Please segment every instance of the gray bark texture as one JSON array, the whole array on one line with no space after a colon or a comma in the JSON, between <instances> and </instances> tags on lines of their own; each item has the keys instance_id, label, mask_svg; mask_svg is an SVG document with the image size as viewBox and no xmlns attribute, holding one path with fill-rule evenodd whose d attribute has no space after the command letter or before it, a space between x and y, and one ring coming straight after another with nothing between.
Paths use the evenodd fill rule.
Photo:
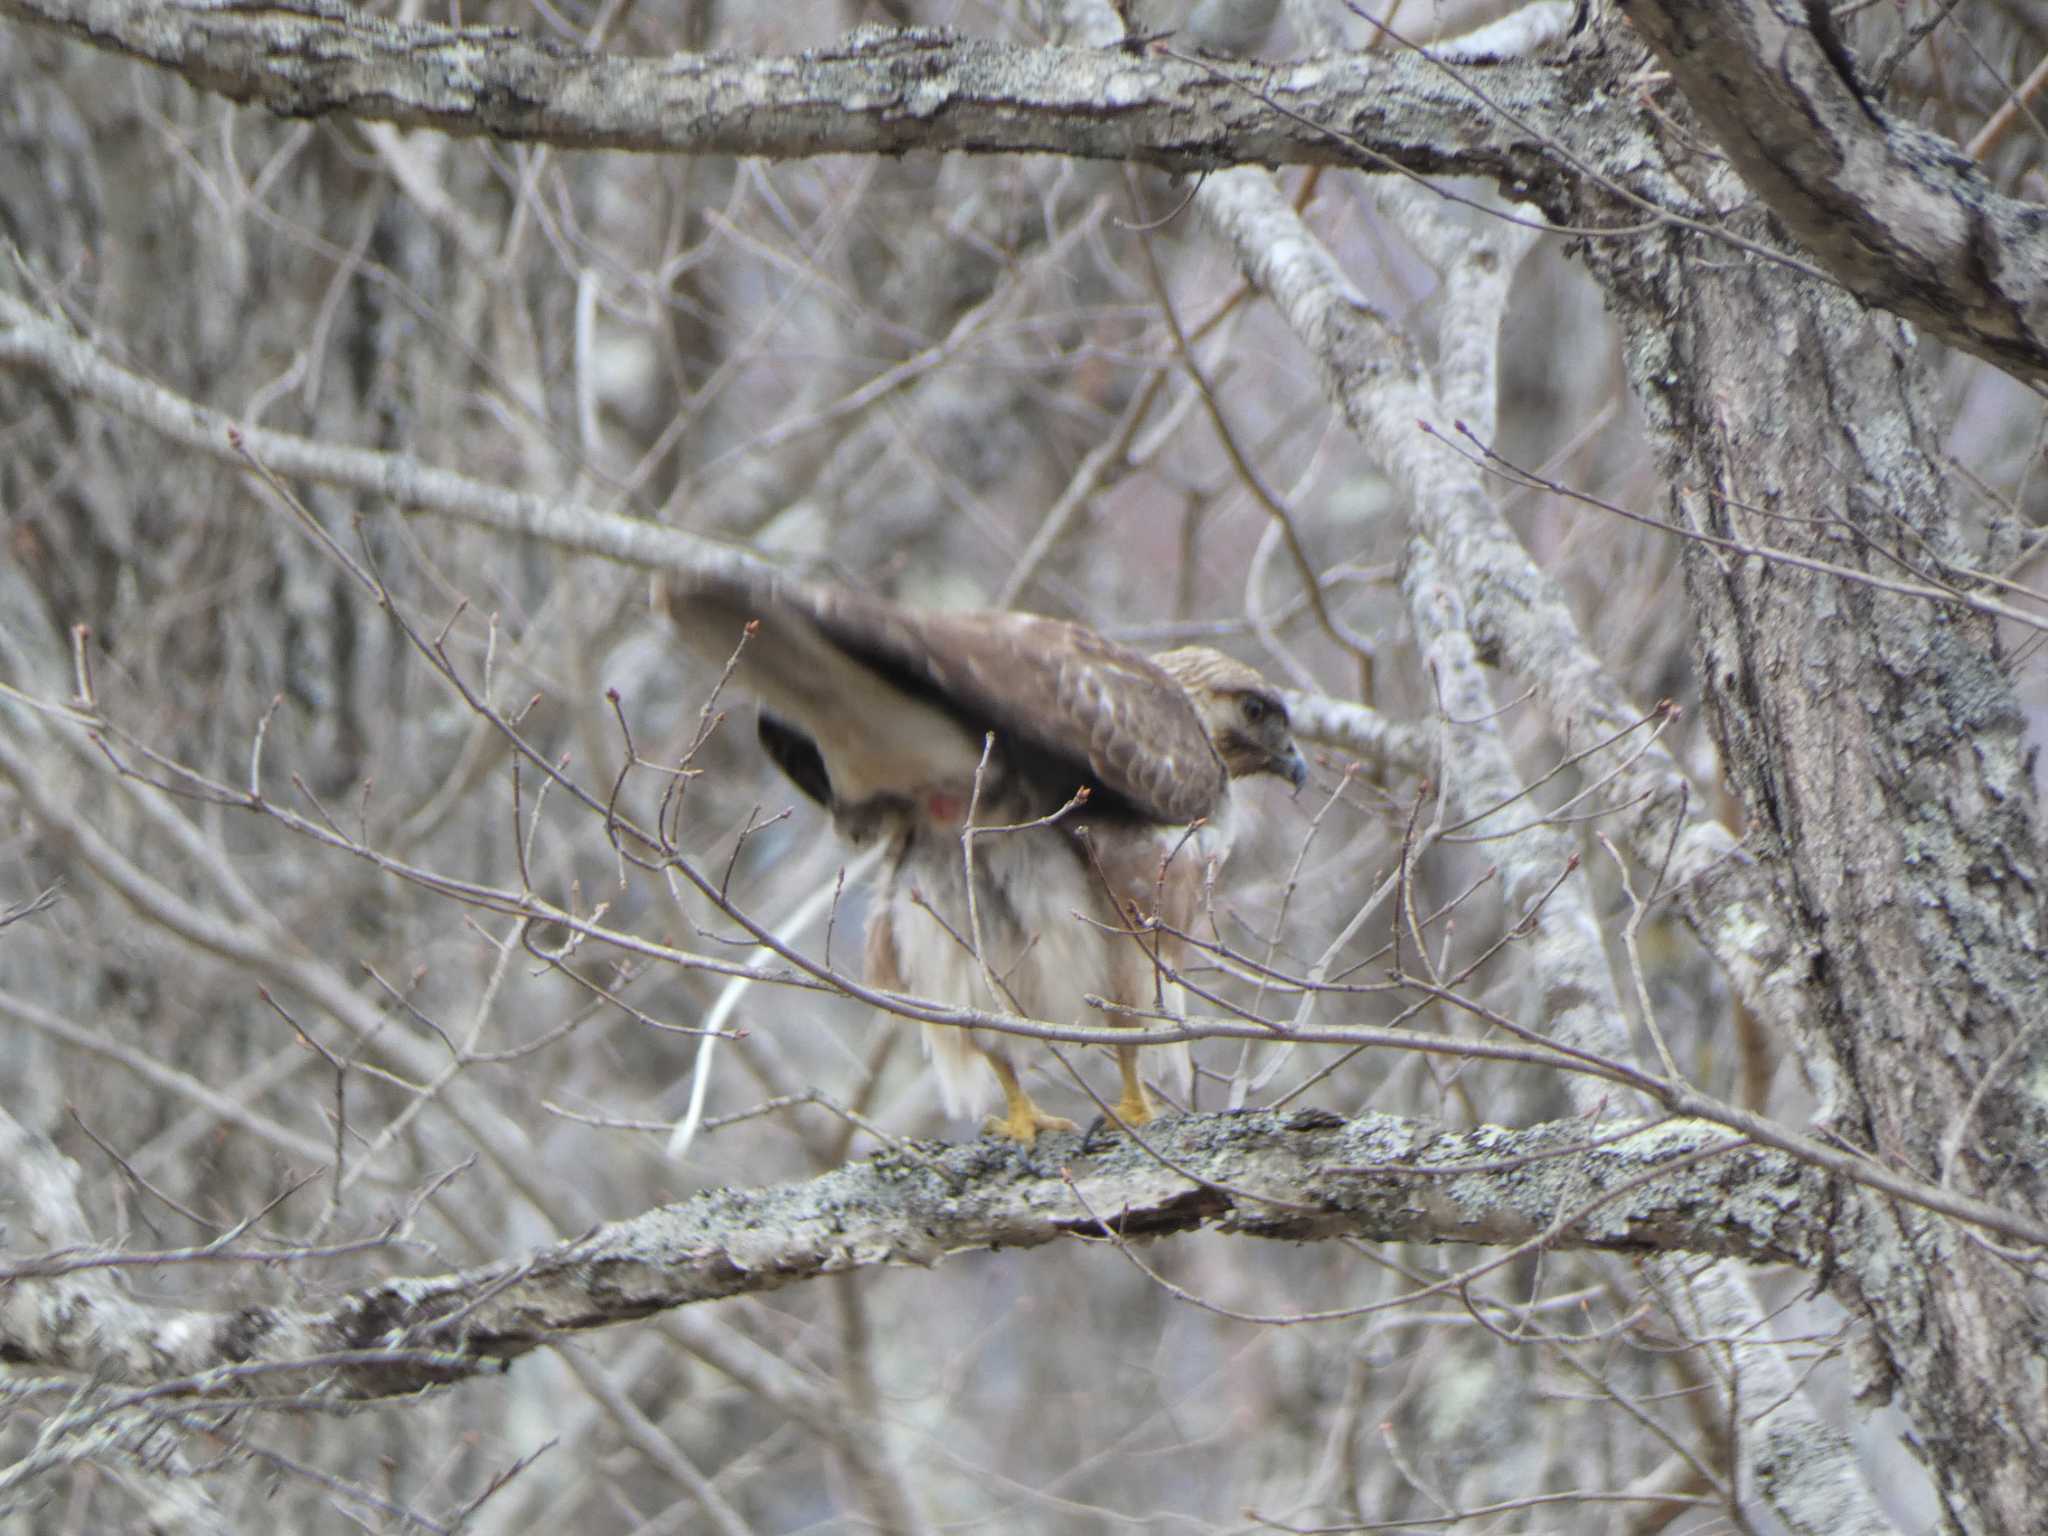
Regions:
<instances>
[{"instance_id":1,"label":"gray bark texture","mask_svg":"<svg viewBox=\"0 0 2048 1536\"><path fill-rule=\"evenodd\" d=\"M2039 797L2048 298L2040 21L1971 0L1829 14L1814 0L1438 9L1430 24L1316 4L1061 4L971 15L938 6L466 5L457 24L324 1L0 0L0 1403L0 1529L642 1531L1490 1528L2025 1536L2048 1504L2048 958ZM1147 646L1220 644L1280 684L1317 771L1300 797L1253 796L1175 995L1133 1028L1195 1049L1191 1102L1132 1138L1101 1124L1020 1149L943 1118L906 1020L1010 1032L1037 1096L1087 1125L1117 1030L874 992L858 976L865 894L820 816L764 764L747 701L683 655L646 604L650 574L759 560L934 605L1026 606Z\"/></svg>"},{"instance_id":2,"label":"gray bark texture","mask_svg":"<svg viewBox=\"0 0 2048 1536\"><path fill-rule=\"evenodd\" d=\"M1120 1136L1059 1133L1031 1153L1003 1143L900 1148L795 1186L709 1191L514 1262L459 1274L393 1281L311 1307L249 1309L207 1317L123 1303L104 1286L108 1257L90 1252L72 1190L77 1169L12 1126L8 1194L16 1209L49 1213L27 1224L36 1240L70 1235L45 1258L8 1269L10 1303L0 1311L0 1355L113 1381L199 1391L214 1371L232 1395L271 1396L290 1390L341 1401L398 1395L453 1382L569 1334L641 1319L672 1308L880 1265L934 1265L969 1249L1034 1248L1068 1236L1127 1243L1205 1228L1296 1243L1346 1236L1380 1241L1717 1254L1769 1262L1810 1262L1826 1238L1813 1217L1828 1206L1822 1180L1798 1162L1697 1122L1442 1133L1384 1116L1345 1121L1323 1111L1182 1117L1140 1146Z\"/></svg>"},{"instance_id":3,"label":"gray bark texture","mask_svg":"<svg viewBox=\"0 0 2048 1536\"><path fill-rule=\"evenodd\" d=\"M1629 368L1674 486L1671 522L1722 542L1689 548L1686 585L1699 626L1701 673L1724 768L1741 797L1790 948L1808 958L1797 985L1801 1058L1828 1092L1823 1111L1834 1135L2015 1210L2048 1211L2041 1148L2048 1125L2048 994L2033 746L1996 625L1987 619L1770 560L1773 551L1883 578L1910 571L1949 586L1985 560L1962 515L1910 331L1825 283L1773 280L1762 264L1727 263L1695 237L1674 232L1664 240L1592 247L1587 260L1630 322ZM1952 1514L1966 1527L2019 1531L2040 1518L2048 1461L2048 1374L2009 1371L2010 1350L2046 1347L2038 1279L2001 1252L1889 1202L1851 1200L1833 1223L1837 1292L1870 1320L1881 1349L1869 1393L1902 1393ZM1741 194L1734 176L1680 160L1708 208ZM1729 220L1762 246L1777 238L1764 218ZM1978 1383L2004 1377L2012 1390L1980 1397ZM1682 81L1684 46L1661 38ZM1778 79L1781 89L1808 79L1794 67ZM1725 134L1736 168L1752 162ZM1745 95L1749 122L1766 118Z\"/></svg>"}]
</instances>

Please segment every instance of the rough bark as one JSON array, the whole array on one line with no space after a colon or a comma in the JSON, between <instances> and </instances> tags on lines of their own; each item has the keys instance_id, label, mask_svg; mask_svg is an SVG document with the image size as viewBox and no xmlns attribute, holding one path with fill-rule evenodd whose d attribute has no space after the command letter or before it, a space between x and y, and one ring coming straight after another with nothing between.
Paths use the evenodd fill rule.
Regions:
<instances>
[{"instance_id":1,"label":"rough bark","mask_svg":"<svg viewBox=\"0 0 2048 1536\"><path fill-rule=\"evenodd\" d=\"M772 156L923 151L1044 152L1196 170L1243 162L1350 164L1369 152L1440 170L1521 178L1541 171L1546 136L1564 131L1589 82L1561 65L1474 65L1498 101L1512 102L1520 127L1449 85L1437 67L1416 54L1338 56L1282 66L1227 66L1117 50L1027 48L966 38L945 29L863 29L836 46L787 57L621 57L539 41L514 30L387 22L330 0L248 9L119 0L3 0L1 12L177 72L193 84L289 117L337 116L564 147Z\"/></svg>"},{"instance_id":2,"label":"rough bark","mask_svg":"<svg viewBox=\"0 0 2048 1536\"><path fill-rule=\"evenodd\" d=\"M1156 1239L1201 1228L1289 1242L1339 1237L1639 1254L1689 1252L1805 1264L1825 1249L1826 1180L1807 1166L1697 1121L1605 1125L1592 1121L1449 1134L1387 1115L1347 1121L1323 1111L1187 1116L1151 1127L1142 1146L1118 1135L1051 1134L1031 1153L1004 1142L910 1144L797 1185L706 1193L597 1230L524 1261L433 1277L391 1280L316 1308L258 1308L212 1315L152 1307L122 1298L103 1267L123 1261L86 1244L69 1161L4 1117L1 1199L18 1234L0 1295L0 1361L201 1395L251 1396L292 1392L333 1400L393 1395L459 1379L568 1334L649 1317L669 1309L879 1265L933 1265L965 1250L1034 1247L1066 1238ZM38 1257L21 1254L23 1236L56 1245Z\"/></svg>"},{"instance_id":3,"label":"rough bark","mask_svg":"<svg viewBox=\"0 0 2048 1536\"><path fill-rule=\"evenodd\" d=\"M1435 384L1399 330L1351 304L1335 263L1269 180L1243 170L1210 178L1197 204L1233 242L1244 270L1276 298L1359 435L1374 445L1427 537L1414 541L1403 583L1449 719L1460 721L1445 790L1456 820L1473 805L1516 805L1518 778L1498 743L1487 749L1495 703L1478 674L1458 589L1474 593L1472 609L1507 665L1544 698L1560 737L1621 730L1630 712L1610 680L1592 663L1553 579L1535 566L1466 457L1432 451L1412 426L1458 419L1482 442L1493 439L1492 381L1461 380L1459 339L1445 338ZM1889 1531L1841 1436L1807 1397L1783 1351L1754 1346L1721 1378L1726 1412L1753 1427L1742 1457L1748 1487L1792 1530L1804 1536ZM1767 900L1760 872L1735 858L1727 831L1687 801L1674 764L1654 747L1618 770L1641 808L1619 823L1639 860L1685 886L1699 931L1774 1018L1787 996L1755 983L1782 963L1782 952L1759 940L1752 914ZM1593 925L1565 887L1541 904L1531 956L1542 982L1544 1027L1556 1037L1606 1051L1621 1049L1620 1010ZM1763 1328L1763 1310L1747 1280L1725 1264L1693 1272L1672 1264L1652 1264L1648 1273L1677 1316L1712 1316L1715 1337L1747 1337ZM1572 843L1555 830L1530 829L1504 859L1503 880L1521 911L1566 867ZM1485 241L1468 241L1466 257L1478 270L1453 279L1452 291L1491 286ZM1567 1090L1584 1106L1597 1086L1582 1080Z\"/></svg>"},{"instance_id":4,"label":"rough bark","mask_svg":"<svg viewBox=\"0 0 2048 1536\"><path fill-rule=\"evenodd\" d=\"M175 71L195 85L288 117L333 116L566 147L773 156L949 150L1107 158L1185 172L1239 164L1326 164L1491 177L1516 195L1538 195L1625 159L1600 154L1604 117L1627 118L1602 72L1580 60L1498 60L1456 49L1326 56L1287 65L1248 65L1110 49L1034 49L968 39L944 29L864 29L837 46L779 58L625 57L536 40L511 29L389 22L329 0L250 10L116 0L0 0L0 12ZM1757 0L1625 7L1747 179L1796 237L1853 292L2026 379L2048 379L2048 211L1999 194L1952 144L1887 114L1863 92L1823 10L1795 14Z\"/></svg>"},{"instance_id":5,"label":"rough bark","mask_svg":"<svg viewBox=\"0 0 2048 1536\"><path fill-rule=\"evenodd\" d=\"M1730 0L1699 4L1629 0L1621 8L1667 66L1692 107L1743 176L1798 242L1865 302L1894 312L2025 380L2048 381L2048 210L2002 195L1956 145L1888 111L1864 89L1825 4Z\"/></svg>"},{"instance_id":6,"label":"rough bark","mask_svg":"<svg viewBox=\"0 0 2048 1536\"><path fill-rule=\"evenodd\" d=\"M948 148L1122 157L1179 169L1248 159L1348 165L1381 153L1414 168L1490 174L1567 223L1615 230L1580 251L1631 333L1631 381L1664 446L1678 531L1711 536L1688 555L1709 704L1752 834L1746 851L1684 801L1684 776L1658 753L1634 766L1629 846L1646 866L1667 851L1704 936L1760 1013L1798 1045L1834 1133L1874 1159L2041 1222L2048 1219L2048 1069L2038 821L2020 715L1991 622L1980 615L1781 565L1778 552L1936 585L1972 580L1916 353L1904 330L1799 270L1816 255L1855 289L2029 379L2042 376L2039 211L1989 196L1955 157L1881 116L1813 25L1735 6L1634 12L1749 184L1643 113L1566 111L1574 93L1631 77L1640 58L1624 40L1568 64L1462 66L1454 78L1410 54L1237 71L1111 52L1006 49L934 33L870 35L801 59L609 60L490 31L388 26L335 6L249 11L0 0L0 8L286 114L338 114L569 145L777 154ZM2012 1256L1925 1210L1742 1151L1712 1156L1683 1208L1617 1200L1580 1231L1550 1225L1580 1194L1549 1187L1477 1214L1444 1203L1442 1179L1380 1185L1333 1168L1418 1155L1412 1130L1389 1151L1342 1140L1381 1132L1247 1116L1162 1129L1196 1183L1122 1150L1075 1155L1079 1208L1055 1169L992 1166L989 1148L881 1159L794 1191L718 1197L609 1229L538 1263L384 1286L328 1313L235 1318L185 1334L143 1317L96 1340L20 1313L7 1335L24 1360L161 1375L327 1350L380 1352L334 1363L369 1393L451 1378L565 1330L867 1264L1085 1234L1099 1217L1148 1237L1212 1221L1257 1235L1573 1243L1806 1262L1871 1324L1877 1393L1897 1388L1960 1530L2029 1530L2048 1501L2048 1403L2039 1288ZM1414 516L1464 600L1481 653L1530 678L1566 740L1617 728L1638 712L1591 659L1559 592L1507 530L1467 468L1444 474L1411 431L1422 367L1293 224L1270 184L1215 176L1203 207L1315 358L1331 398L1416 499ZM504 495L395 457L275 435L252 443L275 466L544 537L571 525L542 497ZM100 394L184 442L220 453L226 423L100 366L77 340L18 310L0 343L80 397ZM614 522L602 547L621 558L689 559L703 552L681 535ZM1758 1190L1791 1193L1768 1230L1729 1219ZM1744 203L1753 189L1811 249L1795 250ZM62 1277L27 1275L9 1306L54 1295ZM1291 1212L1230 1192L1246 1184L1314 1210ZM1510 1162L1536 1145L1509 1140L1484 1155ZM1517 114L1512 123L1472 97L1476 85ZM1298 113L1276 115L1232 77Z\"/></svg>"},{"instance_id":7,"label":"rough bark","mask_svg":"<svg viewBox=\"0 0 2048 1536\"><path fill-rule=\"evenodd\" d=\"M1642 240L1588 242L1583 256L1626 319L1632 380L1665 451L1674 529L1723 541L1688 549L1688 586L1700 624L1701 671L1723 760L1773 884L1783 942L1811 964L1779 975L1800 996L1801 1051L1837 1134L1883 1158L2035 1216L2048 1213L2048 1183L2038 1149L2048 1140L2047 956L2043 956L2038 813L2024 722L1993 623L1963 610L1789 567L1770 558L1777 550L1887 577L1907 568L1940 583L1967 583L1975 554L1960 530L1919 356L1905 327L1833 288L1679 228ZM1897 1386L1959 1529L2010 1533L2032 1528L2048 1501L2048 1377L2011 1364L2043 1356L2042 1290L2031 1270L1952 1227L1886 1201L1853 1197L1835 1218L1831 1283L1870 1322L1880 1362L1867 1389L1881 1396ZM1674 134L1670 163L1702 189L1699 213L1736 205L1744 189L1727 170L1693 158ZM1727 220L1760 246L1777 239L1763 216ZM1598 198L1576 205L1581 217L1600 217Z\"/></svg>"}]
</instances>

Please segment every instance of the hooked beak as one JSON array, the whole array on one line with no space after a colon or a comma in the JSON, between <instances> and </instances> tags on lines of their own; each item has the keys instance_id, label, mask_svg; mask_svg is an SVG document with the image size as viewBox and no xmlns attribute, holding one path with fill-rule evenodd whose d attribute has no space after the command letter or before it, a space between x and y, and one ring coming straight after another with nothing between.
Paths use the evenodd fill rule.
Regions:
<instances>
[{"instance_id":1,"label":"hooked beak","mask_svg":"<svg viewBox=\"0 0 2048 1536\"><path fill-rule=\"evenodd\" d=\"M1272 772L1288 779L1297 793L1305 786L1309 775L1309 766L1299 749L1290 743L1285 756L1274 758Z\"/></svg>"}]
</instances>

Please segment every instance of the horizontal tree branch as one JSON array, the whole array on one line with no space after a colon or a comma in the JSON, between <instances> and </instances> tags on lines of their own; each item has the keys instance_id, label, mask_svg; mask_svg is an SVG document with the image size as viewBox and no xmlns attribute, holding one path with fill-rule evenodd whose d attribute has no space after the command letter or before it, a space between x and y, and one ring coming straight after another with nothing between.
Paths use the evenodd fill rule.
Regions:
<instances>
[{"instance_id":1,"label":"horizontal tree branch","mask_svg":"<svg viewBox=\"0 0 2048 1536\"><path fill-rule=\"evenodd\" d=\"M1693 1252L1768 1262L1817 1263L1824 1251L1827 1178L1782 1153L1760 1149L1706 1122L1561 1122L1523 1130L1437 1131L1413 1120L1309 1111L1189 1115L1147 1127L1143 1146L1117 1133L1045 1135L1031 1152L1002 1141L909 1144L804 1182L754 1190L713 1190L599 1229L519 1263L369 1286L322 1308L262 1307L208 1314L130 1302L93 1263L115 1257L80 1246L75 1165L0 1113L0 1207L9 1210L11 1259L0 1269L0 1360L155 1392L345 1401L398 1394L457 1380L567 1334L644 1318L669 1309L877 1265L934 1265L959 1252L1036 1246L1067 1237L1149 1239L1206 1227L1250 1237L1542 1246L1632 1253ZM40 1241L56 1250L28 1258L23 1249Z\"/></svg>"},{"instance_id":2,"label":"horizontal tree branch","mask_svg":"<svg viewBox=\"0 0 2048 1536\"><path fill-rule=\"evenodd\" d=\"M1415 169L1504 177L1516 181L1545 172L1544 135L1568 133L1574 95L1563 67L1512 62L1463 64L1524 126L1449 84L1438 66L1416 54L1348 54L1278 65L1201 65L1147 52L1029 47L966 38L945 29L861 29L831 47L785 56L688 55L637 57L592 52L503 28L388 22L332 0L289 0L256 8L175 0L0 0L0 12L176 72L195 86L293 118L334 115L564 147L777 157L914 151L1043 152L1197 170L1238 163L1358 164L1352 138Z\"/></svg>"},{"instance_id":3,"label":"horizontal tree branch","mask_svg":"<svg viewBox=\"0 0 2048 1536\"><path fill-rule=\"evenodd\" d=\"M1641 145L1586 108L1611 70L1600 58L1440 62L1414 50L1330 55L1273 65L1191 61L1155 52L1018 46L932 29L861 29L832 47L779 56L601 54L499 28L389 22L331 0L247 8L177 0L0 0L0 12L178 73L193 85L291 117L338 116L560 147L790 157L835 153L1043 152L1193 171L1247 163L1337 164L1486 177L1561 216L1580 203L1602 171L1637 184ZM1849 289L2026 380L2048 380L2048 210L1999 195L1956 146L1885 114L1861 94L1831 33L1748 0L1694 6L1637 0L1627 9L1754 189Z\"/></svg>"}]
</instances>

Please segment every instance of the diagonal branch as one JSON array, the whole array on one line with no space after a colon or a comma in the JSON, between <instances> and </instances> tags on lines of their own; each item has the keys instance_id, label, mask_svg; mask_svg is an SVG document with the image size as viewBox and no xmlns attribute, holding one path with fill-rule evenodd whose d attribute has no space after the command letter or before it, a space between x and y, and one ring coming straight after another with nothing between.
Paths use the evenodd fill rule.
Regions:
<instances>
[{"instance_id":1,"label":"diagonal branch","mask_svg":"<svg viewBox=\"0 0 2048 1536\"><path fill-rule=\"evenodd\" d=\"M2048 211L2001 195L1957 146L1886 112L1864 93L1825 6L1774 4L1759 0L1632 0L1623 10L1657 53L1743 177L1797 239L1862 300L1900 315L2037 387L2048 379Z\"/></svg>"}]
</instances>

